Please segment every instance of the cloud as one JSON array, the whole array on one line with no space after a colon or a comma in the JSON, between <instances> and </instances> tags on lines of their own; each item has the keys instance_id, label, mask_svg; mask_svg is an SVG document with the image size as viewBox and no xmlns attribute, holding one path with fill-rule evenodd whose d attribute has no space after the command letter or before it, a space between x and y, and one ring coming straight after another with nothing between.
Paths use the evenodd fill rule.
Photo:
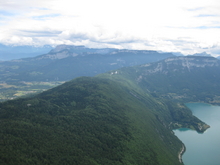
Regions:
<instances>
[{"instance_id":1,"label":"cloud","mask_svg":"<svg viewBox=\"0 0 220 165\"><path fill-rule=\"evenodd\" d=\"M31 17L35 20L48 20L48 19L61 16L61 14L55 13L53 14L42 15L36 16ZM41 8L41 10L42 10L42 9Z\"/></svg>"},{"instance_id":2,"label":"cloud","mask_svg":"<svg viewBox=\"0 0 220 165\"><path fill-rule=\"evenodd\" d=\"M25 0L10 0L4 1L6 0L0 0L0 9L6 10L9 11L9 10L12 11L22 11L31 9L32 7L36 8L35 7L43 8L41 9L45 8L45 6L51 5L51 3L55 0L49 0L45 1L41 0L33 0L29 1Z\"/></svg>"},{"instance_id":3,"label":"cloud","mask_svg":"<svg viewBox=\"0 0 220 165\"><path fill-rule=\"evenodd\" d=\"M87 40L91 40L91 36L85 32L78 32L80 31L76 32L72 32L67 30L65 31L64 31L58 36L61 38L72 41L78 41Z\"/></svg>"},{"instance_id":4,"label":"cloud","mask_svg":"<svg viewBox=\"0 0 220 165\"><path fill-rule=\"evenodd\" d=\"M16 13L6 11L4 10L0 10L0 16L14 16L15 14Z\"/></svg>"},{"instance_id":5,"label":"cloud","mask_svg":"<svg viewBox=\"0 0 220 165\"><path fill-rule=\"evenodd\" d=\"M183 1L169 0L165 1L161 0L148 1L140 0L133 0L129 1L123 0L105 0L79 0L61 0L33 0L29 1L23 0L14 0L6 1L0 0L0 29L1 33L0 40L1 43L16 44L30 44L34 45L45 44L50 44L54 45L59 44L82 44L91 47L111 47L135 49L146 49L168 51L178 51L187 54L198 53L206 48L210 52L215 49L212 45L218 45L219 40L218 35L220 32L220 10L219 12L220 4L218 0L187 0Z\"/></svg>"},{"instance_id":6,"label":"cloud","mask_svg":"<svg viewBox=\"0 0 220 165\"><path fill-rule=\"evenodd\" d=\"M208 14L201 14L199 15L195 16L197 17L220 17L220 15Z\"/></svg>"},{"instance_id":7,"label":"cloud","mask_svg":"<svg viewBox=\"0 0 220 165\"><path fill-rule=\"evenodd\" d=\"M198 27L194 27L197 29L216 29L214 28L219 29L220 29L220 26L202 26Z\"/></svg>"},{"instance_id":8,"label":"cloud","mask_svg":"<svg viewBox=\"0 0 220 165\"><path fill-rule=\"evenodd\" d=\"M54 31L52 30L44 31L28 30L21 30L17 33L19 33L19 35L27 37L57 37L57 35L58 35L63 31Z\"/></svg>"},{"instance_id":9,"label":"cloud","mask_svg":"<svg viewBox=\"0 0 220 165\"><path fill-rule=\"evenodd\" d=\"M192 12L190 11L200 11L206 8L204 7L198 7L194 8L189 8L185 10Z\"/></svg>"}]
</instances>

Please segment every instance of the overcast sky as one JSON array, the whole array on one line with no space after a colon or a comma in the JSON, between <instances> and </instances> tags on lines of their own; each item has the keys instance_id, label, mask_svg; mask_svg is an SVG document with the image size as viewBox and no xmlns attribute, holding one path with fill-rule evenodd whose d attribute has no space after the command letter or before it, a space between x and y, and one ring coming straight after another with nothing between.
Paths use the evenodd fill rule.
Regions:
<instances>
[{"instance_id":1,"label":"overcast sky","mask_svg":"<svg viewBox=\"0 0 220 165\"><path fill-rule=\"evenodd\" d=\"M200 53L205 51L213 55L220 55L220 0L0 0L0 43L6 44L23 45L41 45L48 44L52 45L65 44L84 45L88 47L109 47L131 49L137 49L158 50L168 52L179 52L186 54Z\"/></svg>"}]
</instances>

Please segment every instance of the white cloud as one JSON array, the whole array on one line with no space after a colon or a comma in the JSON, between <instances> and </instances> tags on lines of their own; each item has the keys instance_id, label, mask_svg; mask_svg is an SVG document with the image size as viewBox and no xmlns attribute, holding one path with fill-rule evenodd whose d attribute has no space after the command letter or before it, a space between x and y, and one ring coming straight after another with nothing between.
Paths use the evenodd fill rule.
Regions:
<instances>
[{"instance_id":1,"label":"white cloud","mask_svg":"<svg viewBox=\"0 0 220 165\"><path fill-rule=\"evenodd\" d=\"M205 50L212 54L217 55L219 49L220 23L220 2L217 0L186 0L182 1L172 0L156 0L152 1L140 0L79 0L32 0L28 1L24 0L10 0L6 1L0 0L0 30L1 34L0 38L0 42L11 44L31 44L35 45L46 44L82 44L91 47L111 47L135 49L145 49L181 52L185 54L197 53Z\"/></svg>"}]
</instances>

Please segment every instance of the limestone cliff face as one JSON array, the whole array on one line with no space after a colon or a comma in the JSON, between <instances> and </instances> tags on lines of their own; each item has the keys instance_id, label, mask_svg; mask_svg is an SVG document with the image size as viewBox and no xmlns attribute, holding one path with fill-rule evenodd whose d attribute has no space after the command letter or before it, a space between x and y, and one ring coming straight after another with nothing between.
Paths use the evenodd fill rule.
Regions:
<instances>
[{"instance_id":1,"label":"limestone cliff face","mask_svg":"<svg viewBox=\"0 0 220 165\"><path fill-rule=\"evenodd\" d=\"M217 59L212 57L187 57L189 56L185 57L171 58L166 59L165 62L168 65L179 65L183 67L185 67L189 69L193 67L198 67L215 66L219 66L219 63Z\"/></svg>"},{"instance_id":2,"label":"limestone cliff face","mask_svg":"<svg viewBox=\"0 0 220 165\"><path fill-rule=\"evenodd\" d=\"M161 73L166 74L171 71L174 72L180 71L182 72L189 71L189 72L193 69L197 68L214 67L220 66L220 64L219 60L213 57L198 57L190 56L187 56L183 57L172 57L164 60L160 62L153 63L144 65L141 66L146 69L145 72L146 75L157 73Z\"/></svg>"},{"instance_id":3,"label":"limestone cliff face","mask_svg":"<svg viewBox=\"0 0 220 165\"><path fill-rule=\"evenodd\" d=\"M111 53L111 54L124 53L129 53L136 54L140 53L144 54L148 54L159 53L157 51L147 50L135 50L121 49L122 50L119 49L117 50L116 50L112 52Z\"/></svg>"},{"instance_id":4,"label":"limestone cliff face","mask_svg":"<svg viewBox=\"0 0 220 165\"><path fill-rule=\"evenodd\" d=\"M43 56L41 56L37 59L61 59L66 58L70 56L74 56L72 57L78 56L79 52L87 51L86 50L87 48L83 46L66 45L58 45L57 47L53 49L47 54Z\"/></svg>"},{"instance_id":5,"label":"limestone cliff face","mask_svg":"<svg viewBox=\"0 0 220 165\"><path fill-rule=\"evenodd\" d=\"M65 44L61 45L55 46L57 47L53 49L49 52L52 54L53 53L57 53L64 50L73 50L71 49L78 50L82 50L87 48L85 46L81 46L67 45L63 45Z\"/></svg>"},{"instance_id":6,"label":"limestone cliff face","mask_svg":"<svg viewBox=\"0 0 220 165\"><path fill-rule=\"evenodd\" d=\"M55 59L61 59L66 58L70 56L73 56L74 57L78 55L77 53L72 53L67 50L65 50L51 54L50 53L45 56L44 57L44 58Z\"/></svg>"}]
</instances>

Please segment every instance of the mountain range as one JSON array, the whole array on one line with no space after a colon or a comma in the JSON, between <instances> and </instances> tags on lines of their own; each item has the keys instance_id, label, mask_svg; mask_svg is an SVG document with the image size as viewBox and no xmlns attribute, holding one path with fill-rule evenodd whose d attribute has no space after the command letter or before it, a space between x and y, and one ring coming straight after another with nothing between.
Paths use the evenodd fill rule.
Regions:
<instances>
[{"instance_id":1,"label":"mountain range","mask_svg":"<svg viewBox=\"0 0 220 165\"><path fill-rule=\"evenodd\" d=\"M204 52L200 53L196 53L191 56L199 56L212 57L211 54L205 53L207 52Z\"/></svg>"},{"instance_id":2,"label":"mountain range","mask_svg":"<svg viewBox=\"0 0 220 165\"><path fill-rule=\"evenodd\" d=\"M87 48L83 46L60 45L50 51L49 53L30 58L26 58L8 61L0 62L0 81L9 82L13 81L17 82L22 81L66 81L81 76L95 76L96 74L103 73L110 70L117 69L122 67L131 66L153 62L170 57L175 56L170 53L164 53L162 54L155 51L139 50L130 50L108 49L110 48L103 49L99 49Z\"/></svg>"},{"instance_id":3,"label":"mountain range","mask_svg":"<svg viewBox=\"0 0 220 165\"><path fill-rule=\"evenodd\" d=\"M98 53L99 49L92 49L93 52L84 51L85 47L70 47L62 45L53 50L48 54L18 61L12 61L8 63L11 68L8 72L2 70L2 74L11 73L4 77L7 81L20 80L22 64L17 68L14 62L23 63L23 73L39 72L37 80L48 70L59 75L61 80L67 80L74 76L66 76L72 72L69 68L77 65L78 71L82 73L83 66L91 65L90 69L97 68L93 66L99 63L104 68L96 73L106 72L96 75L88 70L86 77L79 77L41 93L27 98L20 98L0 103L0 124L1 128L0 135L0 164L87 164L96 165L100 164L137 165L147 164L154 165L175 165L182 164L181 155L185 148L183 143L175 136L172 130L179 128L189 128L201 133L208 129L209 125L192 115L192 112L183 104L190 101L220 104L220 83L220 64L219 60L213 57L189 56L183 56L177 57L170 54L162 54L152 51L137 51L106 49ZM67 72L63 78L56 67ZM147 57L155 62L149 63L142 61ZM24 67L28 68L28 63L33 69L25 72ZM72 63L78 58L81 63ZM118 66L112 71L110 66ZM45 71L38 69L39 64ZM110 63L118 63L113 65Z\"/></svg>"}]
</instances>

